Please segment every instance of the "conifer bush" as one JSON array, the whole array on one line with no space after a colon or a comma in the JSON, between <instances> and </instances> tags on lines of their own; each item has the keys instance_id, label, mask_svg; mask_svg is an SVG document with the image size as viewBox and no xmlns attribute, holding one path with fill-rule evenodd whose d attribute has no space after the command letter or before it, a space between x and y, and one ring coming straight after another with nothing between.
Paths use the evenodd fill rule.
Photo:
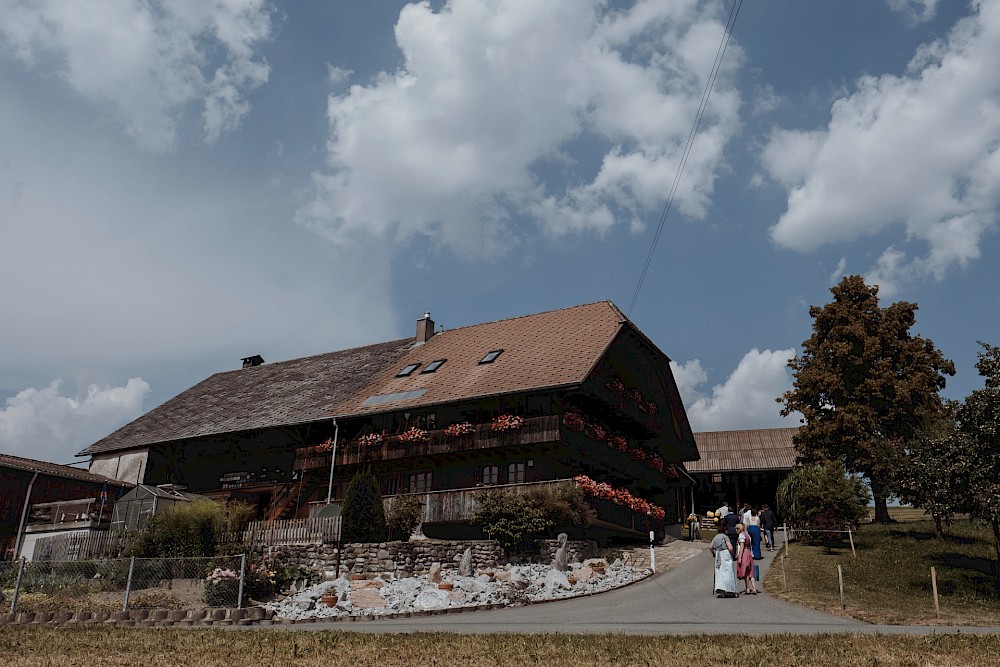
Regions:
<instances>
[{"instance_id":1,"label":"conifer bush","mask_svg":"<svg viewBox=\"0 0 1000 667\"><path fill-rule=\"evenodd\" d=\"M365 471L357 473L349 484L345 494L342 512L343 519L342 528L342 542L379 542L384 540L386 535L386 517L377 479L373 473Z\"/></svg>"}]
</instances>

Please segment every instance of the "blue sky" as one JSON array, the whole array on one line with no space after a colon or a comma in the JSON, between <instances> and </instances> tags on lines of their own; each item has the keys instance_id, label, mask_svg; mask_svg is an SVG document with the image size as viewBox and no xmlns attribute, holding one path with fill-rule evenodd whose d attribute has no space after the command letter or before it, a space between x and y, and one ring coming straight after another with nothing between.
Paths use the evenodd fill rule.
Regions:
<instances>
[{"instance_id":1,"label":"blue sky","mask_svg":"<svg viewBox=\"0 0 1000 667\"><path fill-rule=\"evenodd\" d=\"M61 0L0 0L0 451L67 463L79 449L215 372L237 368L241 357L258 353L271 362L410 335L424 310L447 328L606 299L628 308L732 5L723 1L664 0L629 3L505 0L413 4L246 0L112 0L95 5ZM959 368L944 394L958 399L981 385L973 367L978 340L999 343L1000 63L1000 1L875 0L745 3L632 319L670 356L696 431L783 425L774 398L791 385L785 362L811 333L807 306L823 304L842 274L863 274L886 299L919 303L917 332L931 338Z\"/></svg>"}]
</instances>

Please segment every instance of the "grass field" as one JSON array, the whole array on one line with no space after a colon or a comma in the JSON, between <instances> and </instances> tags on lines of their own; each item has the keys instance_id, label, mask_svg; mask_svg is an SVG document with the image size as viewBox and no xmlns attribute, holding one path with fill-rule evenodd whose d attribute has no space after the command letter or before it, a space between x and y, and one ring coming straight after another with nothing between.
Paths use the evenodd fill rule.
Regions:
<instances>
[{"instance_id":1,"label":"grass field","mask_svg":"<svg viewBox=\"0 0 1000 667\"><path fill-rule=\"evenodd\" d=\"M58 667L102 665L138 665L144 667L199 667L261 665L280 667L320 666L387 667L414 665L522 667L538 663L571 667L586 665L644 665L670 667L694 665L800 665L812 667L896 667L924 665L974 667L1000 665L1000 636L955 635L919 637L866 635L671 637L541 635L357 634L338 632L303 632L104 628L49 629L11 626L0 629L0 653L3 663L20 667Z\"/></svg>"},{"instance_id":2,"label":"grass field","mask_svg":"<svg viewBox=\"0 0 1000 667\"><path fill-rule=\"evenodd\" d=\"M785 593L781 560L776 560L765 582L766 591L779 598L876 623L970 625L1000 625L1000 599L994 595L994 555L992 537L988 529L961 519L948 529L943 539L934 539L931 521L914 521L886 526L874 524L862 526L855 536L858 559L854 560L846 540L835 544L832 549L793 542L784 563L788 589ZM933 604L930 566L936 569L942 619L937 621ZM837 568L838 563L844 568L846 611L840 608Z\"/></svg>"}]
</instances>

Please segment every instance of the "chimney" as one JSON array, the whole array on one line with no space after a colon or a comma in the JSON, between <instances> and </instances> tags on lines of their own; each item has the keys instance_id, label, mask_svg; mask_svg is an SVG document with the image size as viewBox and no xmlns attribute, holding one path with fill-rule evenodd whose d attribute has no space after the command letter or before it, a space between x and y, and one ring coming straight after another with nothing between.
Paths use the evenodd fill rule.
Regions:
<instances>
[{"instance_id":1,"label":"chimney","mask_svg":"<svg viewBox=\"0 0 1000 667\"><path fill-rule=\"evenodd\" d=\"M254 355L242 359L242 368L255 367L264 364L264 359L259 355Z\"/></svg>"},{"instance_id":2,"label":"chimney","mask_svg":"<svg viewBox=\"0 0 1000 667\"><path fill-rule=\"evenodd\" d=\"M434 329L435 325L434 321L430 317L430 312L425 312L424 316L417 321L416 336L416 342L418 345L427 342L435 333Z\"/></svg>"}]
</instances>

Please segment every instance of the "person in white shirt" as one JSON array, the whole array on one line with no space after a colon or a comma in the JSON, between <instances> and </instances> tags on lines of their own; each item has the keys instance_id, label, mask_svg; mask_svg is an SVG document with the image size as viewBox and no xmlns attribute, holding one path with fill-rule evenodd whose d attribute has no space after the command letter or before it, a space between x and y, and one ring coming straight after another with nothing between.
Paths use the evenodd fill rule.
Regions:
<instances>
[{"instance_id":1,"label":"person in white shirt","mask_svg":"<svg viewBox=\"0 0 1000 667\"><path fill-rule=\"evenodd\" d=\"M716 517L723 518L730 513L728 502L724 502L720 508L716 510Z\"/></svg>"}]
</instances>

